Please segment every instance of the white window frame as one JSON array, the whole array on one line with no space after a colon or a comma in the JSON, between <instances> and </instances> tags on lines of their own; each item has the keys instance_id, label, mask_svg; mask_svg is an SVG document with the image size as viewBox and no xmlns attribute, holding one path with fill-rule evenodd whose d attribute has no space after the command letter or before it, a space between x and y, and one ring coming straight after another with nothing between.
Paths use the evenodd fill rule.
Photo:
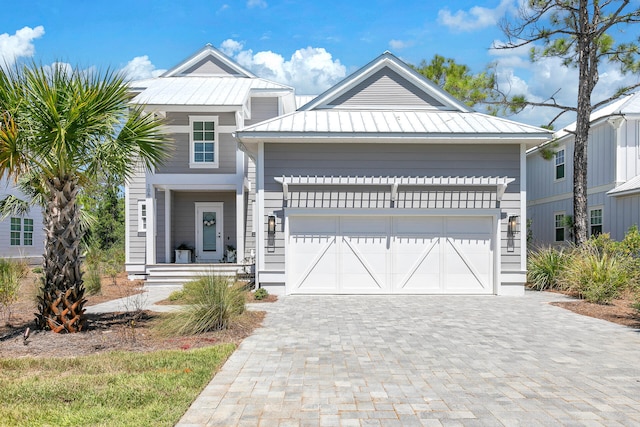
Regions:
<instances>
[{"instance_id":1,"label":"white window frame","mask_svg":"<svg viewBox=\"0 0 640 427\"><path fill-rule=\"evenodd\" d=\"M566 147L562 146L557 149L553 157L554 167L553 166L554 181L558 182L566 180L567 172L567 165L566 158L567 152ZM563 177L559 178L557 176L557 171L559 165L563 165ZM558 153L562 152L562 163L557 164Z\"/></svg>"},{"instance_id":2,"label":"white window frame","mask_svg":"<svg viewBox=\"0 0 640 427\"><path fill-rule=\"evenodd\" d=\"M603 206L595 206L591 208L589 208L589 236L593 236L594 235L592 229L593 226L600 226L600 234L603 232L604 212ZM592 221L592 212L596 211L600 210L600 223L598 224L593 224Z\"/></svg>"},{"instance_id":3,"label":"white window frame","mask_svg":"<svg viewBox=\"0 0 640 427\"><path fill-rule=\"evenodd\" d=\"M138 215L138 232L146 232L147 228L148 218L147 219L148 211L147 204L146 200L139 200L137 205Z\"/></svg>"},{"instance_id":4,"label":"white window frame","mask_svg":"<svg viewBox=\"0 0 640 427\"><path fill-rule=\"evenodd\" d=\"M566 212L562 211L564 212L554 212L553 223L554 224L553 231L554 238L553 241L557 243L565 242L567 238L566 228L564 224L562 224L562 227L558 227L557 222L557 217L562 214L563 220L564 223L564 218L566 218ZM557 240L557 230L561 228L562 230L563 228L563 240Z\"/></svg>"},{"instance_id":5,"label":"white window frame","mask_svg":"<svg viewBox=\"0 0 640 427\"><path fill-rule=\"evenodd\" d=\"M10 234L9 238L10 246L14 247L25 246L33 246L34 222L32 218L15 217L11 217L9 221L10 221ZM30 226L31 230L26 230L26 225L25 221L31 221ZM16 221L19 228L15 231L13 228ZM28 236L30 243L26 243ZM16 236L12 235L17 232ZM15 243L17 240L17 244Z\"/></svg>"},{"instance_id":6,"label":"white window frame","mask_svg":"<svg viewBox=\"0 0 640 427\"><path fill-rule=\"evenodd\" d=\"M189 164L190 168L219 168L219 121L218 116L189 116ZM214 122L214 162L195 162L195 145L196 141L194 139L193 131L194 122Z\"/></svg>"}]
</instances>

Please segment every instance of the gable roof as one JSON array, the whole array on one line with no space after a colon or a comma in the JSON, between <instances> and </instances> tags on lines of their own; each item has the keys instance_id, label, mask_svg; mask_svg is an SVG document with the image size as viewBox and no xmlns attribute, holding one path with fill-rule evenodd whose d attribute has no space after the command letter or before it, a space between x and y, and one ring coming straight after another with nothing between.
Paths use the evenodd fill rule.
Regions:
<instances>
[{"instance_id":1,"label":"gable roof","mask_svg":"<svg viewBox=\"0 0 640 427\"><path fill-rule=\"evenodd\" d=\"M263 79L257 77L245 69L208 43L206 46L157 78L134 81L129 84L129 89L134 96L130 103L137 104L170 106L205 106L238 107L246 105L250 96L259 94L273 96L290 96L292 99L286 102L292 105L287 111L293 110L293 89L288 86Z\"/></svg>"},{"instance_id":2,"label":"gable roof","mask_svg":"<svg viewBox=\"0 0 640 427\"><path fill-rule=\"evenodd\" d=\"M238 64L219 50L215 48L209 43L200 50L164 73L160 77L173 77L190 75L191 76L230 76L250 78L255 78L256 76Z\"/></svg>"},{"instance_id":3,"label":"gable roof","mask_svg":"<svg viewBox=\"0 0 640 427\"><path fill-rule=\"evenodd\" d=\"M530 145L538 144L550 138L550 131L473 111L388 52L385 53L294 112L241 129L236 134L241 141L257 141L267 138L315 141L324 141L347 138L351 141L362 140L388 142L394 139L404 142L426 142L432 140L451 142L456 140L496 142L526 142Z\"/></svg>"},{"instance_id":4,"label":"gable roof","mask_svg":"<svg viewBox=\"0 0 640 427\"><path fill-rule=\"evenodd\" d=\"M400 109L413 109L420 108L446 110L455 110L465 112L471 111L468 107L434 84L391 53L387 51L331 88L326 91L304 106L300 110L326 109L337 108ZM383 79L389 80L388 84L395 92L391 98L382 93L374 96L363 94L364 90ZM399 90L405 96L404 105L398 103ZM413 95L413 103L407 103L407 94ZM425 104L420 106L420 100Z\"/></svg>"}]
</instances>

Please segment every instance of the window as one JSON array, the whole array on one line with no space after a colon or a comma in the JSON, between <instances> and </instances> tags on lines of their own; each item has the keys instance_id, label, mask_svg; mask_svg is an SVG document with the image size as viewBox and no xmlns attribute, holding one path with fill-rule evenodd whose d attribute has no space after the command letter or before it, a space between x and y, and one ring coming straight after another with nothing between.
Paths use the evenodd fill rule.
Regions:
<instances>
[{"instance_id":1,"label":"window","mask_svg":"<svg viewBox=\"0 0 640 427\"><path fill-rule=\"evenodd\" d=\"M555 180L565 179L565 149L559 149L555 154Z\"/></svg>"},{"instance_id":2,"label":"window","mask_svg":"<svg viewBox=\"0 0 640 427\"><path fill-rule=\"evenodd\" d=\"M602 233L602 208L596 209L590 209L590 236L596 236Z\"/></svg>"},{"instance_id":3,"label":"window","mask_svg":"<svg viewBox=\"0 0 640 427\"><path fill-rule=\"evenodd\" d=\"M190 121L191 134L190 163L190 167L218 167L218 117L191 116Z\"/></svg>"},{"instance_id":4,"label":"window","mask_svg":"<svg viewBox=\"0 0 640 427\"><path fill-rule=\"evenodd\" d=\"M138 201L138 231L141 232L146 232L147 228L147 206L146 201Z\"/></svg>"},{"instance_id":5,"label":"window","mask_svg":"<svg viewBox=\"0 0 640 427\"><path fill-rule=\"evenodd\" d=\"M561 214L555 214L555 241L557 242L561 242L565 241L565 216L562 212Z\"/></svg>"},{"instance_id":6,"label":"window","mask_svg":"<svg viewBox=\"0 0 640 427\"><path fill-rule=\"evenodd\" d=\"M10 220L10 246L33 246L33 219L27 218L20 218L12 217Z\"/></svg>"}]
</instances>

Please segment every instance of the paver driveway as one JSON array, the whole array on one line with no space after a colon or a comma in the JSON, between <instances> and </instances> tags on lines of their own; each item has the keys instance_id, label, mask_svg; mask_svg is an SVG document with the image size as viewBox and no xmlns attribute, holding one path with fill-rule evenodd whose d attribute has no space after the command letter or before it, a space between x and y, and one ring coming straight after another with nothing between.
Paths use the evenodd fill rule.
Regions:
<instances>
[{"instance_id":1,"label":"paver driveway","mask_svg":"<svg viewBox=\"0 0 640 427\"><path fill-rule=\"evenodd\" d=\"M244 341L181 420L180 426L326 426L553 425L640 425L640 334L632 329L578 315L548 304L556 295L527 292L526 297L414 296L292 296L270 305L264 326Z\"/></svg>"}]
</instances>

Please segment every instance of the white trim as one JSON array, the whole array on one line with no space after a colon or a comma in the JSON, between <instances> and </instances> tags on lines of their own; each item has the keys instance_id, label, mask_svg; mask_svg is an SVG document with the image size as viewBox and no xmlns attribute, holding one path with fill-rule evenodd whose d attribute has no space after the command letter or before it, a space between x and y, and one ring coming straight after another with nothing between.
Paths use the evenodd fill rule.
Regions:
<instances>
[{"instance_id":1,"label":"white trim","mask_svg":"<svg viewBox=\"0 0 640 427\"><path fill-rule=\"evenodd\" d=\"M445 186L452 187L469 186L473 187L490 186L496 186L496 191L497 201L501 201L508 184L516 179L505 177L461 177L457 176L453 177L368 177L316 176L312 177L308 176L294 176L284 177L275 177L274 180L282 185L284 200L289 200L289 185L337 185L360 186L368 185L371 186L391 186L391 199L395 202L398 186Z\"/></svg>"},{"instance_id":2,"label":"white trim","mask_svg":"<svg viewBox=\"0 0 640 427\"><path fill-rule=\"evenodd\" d=\"M203 171L202 173L174 174L156 174L149 176L146 182L152 185L161 186L166 186L172 189L180 189L180 186L185 186L185 189L234 189L238 186L243 185L244 178L235 174L208 174Z\"/></svg>"},{"instance_id":3,"label":"white trim","mask_svg":"<svg viewBox=\"0 0 640 427\"><path fill-rule=\"evenodd\" d=\"M130 261L130 235L133 231L131 227L130 208L131 210L130 202L129 183L125 183L124 190L125 216L125 267Z\"/></svg>"},{"instance_id":4,"label":"white trim","mask_svg":"<svg viewBox=\"0 0 640 427\"><path fill-rule=\"evenodd\" d=\"M260 142L258 146L258 152L256 168L256 204L255 208L257 209L256 237L256 262L257 268L256 283L260 283L259 272L265 269L265 261L264 257L265 251L264 228L265 203L264 202L264 143Z\"/></svg>"},{"instance_id":5,"label":"white trim","mask_svg":"<svg viewBox=\"0 0 640 427\"><path fill-rule=\"evenodd\" d=\"M558 195L527 201L527 206L534 206L563 200L572 199L574 193L563 193ZM587 195L589 195L601 193L605 193L614 188L615 188L614 184L607 184L587 189ZM611 195L615 196L614 194Z\"/></svg>"},{"instance_id":6,"label":"white trim","mask_svg":"<svg viewBox=\"0 0 640 427\"><path fill-rule=\"evenodd\" d=\"M527 184L527 169L526 148L526 144L521 144L520 149L520 229L520 258L521 264L520 266L521 270L526 271L527 267L527 190L526 192Z\"/></svg>"},{"instance_id":7,"label":"white trim","mask_svg":"<svg viewBox=\"0 0 640 427\"><path fill-rule=\"evenodd\" d=\"M244 194L244 187L240 186L236 191L236 262L239 263L243 261L245 257L244 246L245 235Z\"/></svg>"},{"instance_id":8,"label":"white trim","mask_svg":"<svg viewBox=\"0 0 640 427\"><path fill-rule=\"evenodd\" d=\"M219 150L219 132L218 128L219 120L219 116L211 116L189 115L189 125L190 129L189 134L189 168L219 168L219 159L220 155ZM194 145L197 143L210 143L213 141L195 141L193 137L193 126L194 122L210 122L214 123L214 138L213 142L214 146L213 153L214 160L211 162L196 162L195 157L195 149ZM203 128L203 134L205 131Z\"/></svg>"},{"instance_id":9,"label":"white trim","mask_svg":"<svg viewBox=\"0 0 640 427\"><path fill-rule=\"evenodd\" d=\"M146 264L157 264L156 251L156 225L155 192L155 188L152 188L151 197L146 199L147 225L147 230L145 238L146 254Z\"/></svg>"},{"instance_id":10,"label":"white trim","mask_svg":"<svg viewBox=\"0 0 640 427\"><path fill-rule=\"evenodd\" d=\"M165 212L165 225L164 229L165 237L165 263L171 263L171 235L172 215L171 204L172 194L170 189L165 189L165 202L164 206Z\"/></svg>"},{"instance_id":11,"label":"white trim","mask_svg":"<svg viewBox=\"0 0 640 427\"><path fill-rule=\"evenodd\" d=\"M554 154L553 159L553 183L565 181L567 176L567 152L566 145L562 145L557 147ZM563 153L563 162L562 164L564 168L563 172L564 174L562 178L557 178L557 169L559 165L556 162L557 155L561 150Z\"/></svg>"},{"instance_id":12,"label":"white trim","mask_svg":"<svg viewBox=\"0 0 640 427\"><path fill-rule=\"evenodd\" d=\"M347 209L343 208L285 208L285 216L452 216L477 217L500 216L502 210L498 208L470 209L445 209L435 208L431 209L397 208L378 208L374 209L364 208L351 208Z\"/></svg>"},{"instance_id":13,"label":"white trim","mask_svg":"<svg viewBox=\"0 0 640 427\"><path fill-rule=\"evenodd\" d=\"M559 243L566 242L567 240L567 227L563 225L562 229L564 230L564 239L561 241L556 240L556 231L561 227L557 227L556 222L556 216L559 215L563 215L563 220L567 217L566 212L567 211L555 211L557 212L553 212L553 223L552 221L553 226L552 231L553 229L553 233L551 241L555 243Z\"/></svg>"},{"instance_id":14,"label":"white trim","mask_svg":"<svg viewBox=\"0 0 640 427\"><path fill-rule=\"evenodd\" d=\"M592 231L591 228L593 225L591 221L592 215L591 217L591 212L596 210L600 210L601 212L601 223L596 225L600 225L602 234L604 231L604 214L605 212L604 205L595 205L588 208L588 224L589 228L588 232L590 237L592 235Z\"/></svg>"},{"instance_id":15,"label":"white trim","mask_svg":"<svg viewBox=\"0 0 640 427\"><path fill-rule=\"evenodd\" d=\"M237 111L241 111L242 106L240 105L217 106L213 105L178 105L156 104L144 104L144 111L154 113L158 111L167 112L205 113L234 113Z\"/></svg>"},{"instance_id":16,"label":"white trim","mask_svg":"<svg viewBox=\"0 0 640 427\"><path fill-rule=\"evenodd\" d=\"M165 125L164 129L167 133L176 134L186 134L190 133L191 129L190 125ZM217 125L218 134L230 134L234 133L237 129L235 125ZM196 117L205 117L203 116L193 116Z\"/></svg>"},{"instance_id":17,"label":"white trim","mask_svg":"<svg viewBox=\"0 0 640 427\"><path fill-rule=\"evenodd\" d=\"M195 230L195 256L196 262L220 262L225 253L226 247L224 232L224 202L194 202ZM203 251L202 247L201 233L202 235L202 223L198 214L199 209L210 209L219 211L219 215L217 215L215 220L216 230L219 234L216 238L216 250L218 257L211 260L207 259L203 261L198 259L198 255Z\"/></svg>"},{"instance_id":18,"label":"white trim","mask_svg":"<svg viewBox=\"0 0 640 427\"><path fill-rule=\"evenodd\" d=\"M139 232L146 232L148 228L148 215L149 213L146 199L144 200L137 200L138 225L137 230Z\"/></svg>"}]
</instances>

